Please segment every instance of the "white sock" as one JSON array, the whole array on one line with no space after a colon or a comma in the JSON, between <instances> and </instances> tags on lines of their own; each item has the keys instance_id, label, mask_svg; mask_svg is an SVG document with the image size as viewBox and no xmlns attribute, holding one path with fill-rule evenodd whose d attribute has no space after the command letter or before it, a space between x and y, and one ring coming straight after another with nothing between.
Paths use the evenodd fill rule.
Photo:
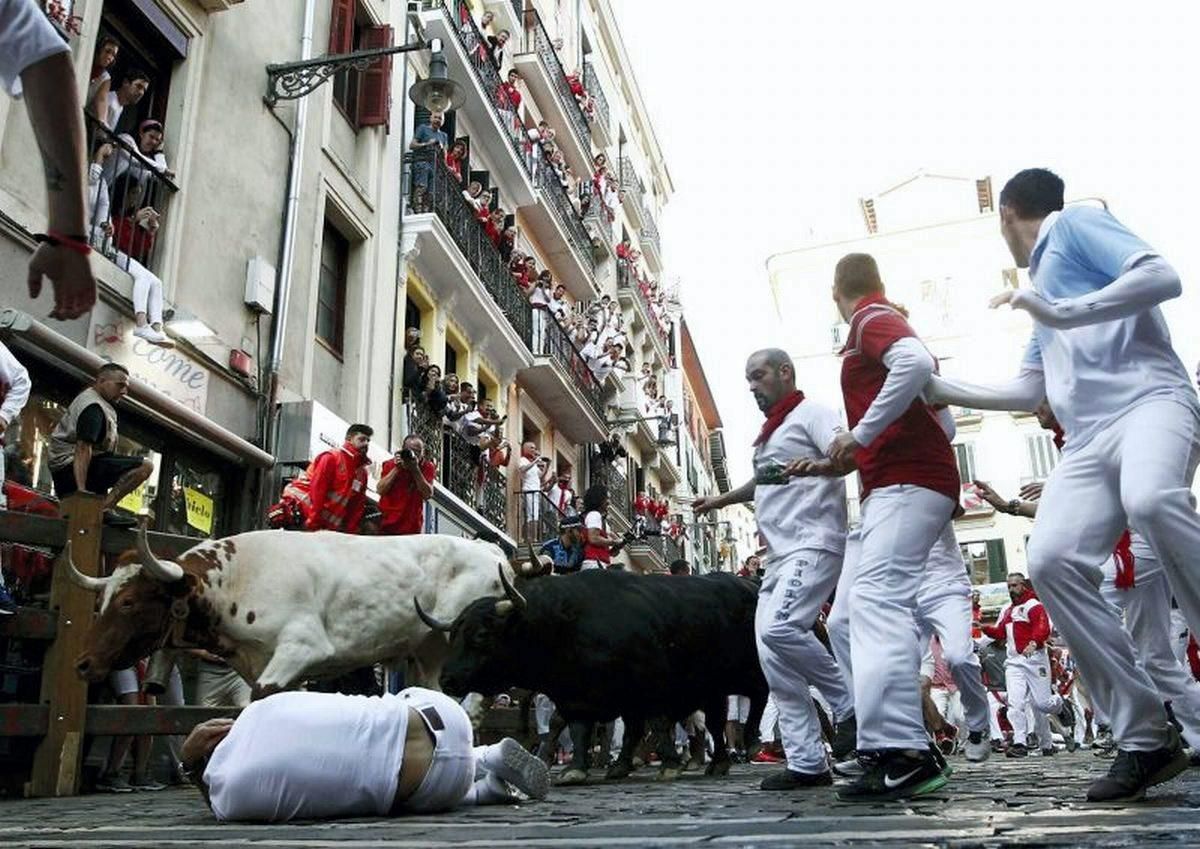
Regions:
<instances>
[{"instance_id":1,"label":"white sock","mask_svg":"<svg viewBox=\"0 0 1200 849\"><path fill-rule=\"evenodd\" d=\"M514 801L514 797L505 783L491 773L487 773L485 777L474 782L463 800L463 804L470 806L508 803Z\"/></svg>"}]
</instances>

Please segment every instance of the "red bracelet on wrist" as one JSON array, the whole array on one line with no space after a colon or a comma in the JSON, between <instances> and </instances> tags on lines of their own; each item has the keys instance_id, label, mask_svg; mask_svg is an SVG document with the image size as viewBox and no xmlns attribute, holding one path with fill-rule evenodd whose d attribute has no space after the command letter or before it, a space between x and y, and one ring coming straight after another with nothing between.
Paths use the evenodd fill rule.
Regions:
<instances>
[{"instance_id":1,"label":"red bracelet on wrist","mask_svg":"<svg viewBox=\"0 0 1200 849\"><path fill-rule=\"evenodd\" d=\"M39 242L47 243L55 247L62 247L85 256L90 255L92 249L85 236L75 236L67 235L55 230L49 230L44 234L35 234L34 239Z\"/></svg>"}]
</instances>

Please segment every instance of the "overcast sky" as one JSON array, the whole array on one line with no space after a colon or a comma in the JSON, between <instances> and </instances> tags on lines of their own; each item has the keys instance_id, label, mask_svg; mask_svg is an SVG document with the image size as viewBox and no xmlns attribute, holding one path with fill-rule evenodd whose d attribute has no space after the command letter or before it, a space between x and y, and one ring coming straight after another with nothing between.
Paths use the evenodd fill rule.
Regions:
<instances>
[{"instance_id":1,"label":"overcast sky","mask_svg":"<svg viewBox=\"0 0 1200 849\"><path fill-rule=\"evenodd\" d=\"M686 315L722 414L735 485L749 476L749 446L762 420L741 377L746 355L765 345L789 346L786 321L777 321L768 294L765 260L773 252L864 234L857 201L921 170L976 178L991 175L997 190L1019 168L1049 166L1066 180L1068 197L1103 195L1116 215L1164 254L1182 273L1186 295L1166 309L1174 337L1190 371L1200 355L1200 253L1196 121L1196 32L1200 30L1200 3L1012 2L988 6L955 2L796 3L765 0L751 4L611 0L677 191L660 223L668 275L680 278Z\"/></svg>"}]
</instances>

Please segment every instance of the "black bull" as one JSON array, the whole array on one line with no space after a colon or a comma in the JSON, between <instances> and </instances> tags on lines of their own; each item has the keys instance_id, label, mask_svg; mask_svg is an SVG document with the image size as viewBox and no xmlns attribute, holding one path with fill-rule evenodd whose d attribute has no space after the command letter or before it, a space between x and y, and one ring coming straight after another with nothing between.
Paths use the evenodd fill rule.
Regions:
<instances>
[{"instance_id":1,"label":"black bull","mask_svg":"<svg viewBox=\"0 0 1200 849\"><path fill-rule=\"evenodd\" d=\"M728 751L723 738L728 694L742 694L752 699L751 722L756 724L768 692L757 655L754 632L757 585L725 573L702 576L638 576L622 571L592 570L565 577L524 580L515 588L505 582L510 599L483 598L470 604L450 627L450 654L440 681L446 692L460 696L472 691L492 695L514 686L547 694L570 725L574 746L573 767L585 771L593 724L622 717L626 727L622 751L609 777L626 776L648 720L681 721L696 710L703 710L716 747L710 774L728 771ZM659 748L666 769L678 766L673 744L663 744L661 732Z\"/></svg>"}]
</instances>

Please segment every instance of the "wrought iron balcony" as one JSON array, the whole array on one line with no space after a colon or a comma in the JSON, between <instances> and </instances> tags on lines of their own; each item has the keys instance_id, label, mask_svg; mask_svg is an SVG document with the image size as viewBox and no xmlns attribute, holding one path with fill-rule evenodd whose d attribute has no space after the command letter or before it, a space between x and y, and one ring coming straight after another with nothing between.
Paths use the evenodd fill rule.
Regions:
<instances>
[{"instance_id":1,"label":"wrought iron balcony","mask_svg":"<svg viewBox=\"0 0 1200 849\"><path fill-rule=\"evenodd\" d=\"M537 10L531 7L524 10L525 34L524 52L536 53L543 64L552 82L553 87L573 132L585 151L590 150L590 137L587 119L580 105L571 91L565 71Z\"/></svg>"},{"instance_id":2,"label":"wrought iron balcony","mask_svg":"<svg viewBox=\"0 0 1200 849\"><path fill-rule=\"evenodd\" d=\"M582 82L593 104L594 118L591 124L593 130L598 129L603 133L601 147L606 147L609 139L610 117L609 106L598 77L591 63L585 62L583 66Z\"/></svg>"},{"instance_id":3,"label":"wrought iron balcony","mask_svg":"<svg viewBox=\"0 0 1200 849\"><path fill-rule=\"evenodd\" d=\"M670 345L667 331L659 321L651 307L648 297L641 284L635 279L626 263L618 263L617 272L617 280L618 296L624 296L634 302L635 308L641 315L643 323L649 328L648 332L661 347L661 352L665 361L669 358Z\"/></svg>"},{"instance_id":4,"label":"wrought iron balcony","mask_svg":"<svg viewBox=\"0 0 1200 849\"><path fill-rule=\"evenodd\" d=\"M662 268L661 239L656 224L649 210L645 210L643 216L644 222L639 234L639 245L648 264L655 273L661 272Z\"/></svg>"},{"instance_id":5,"label":"wrought iron balcony","mask_svg":"<svg viewBox=\"0 0 1200 849\"><path fill-rule=\"evenodd\" d=\"M593 245L593 239L570 198L567 191L553 170L543 161L538 168L535 178L535 183L546 203L551 209L565 232L572 251L589 275L594 278L596 261Z\"/></svg>"},{"instance_id":6,"label":"wrought iron balcony","mask_svg":"<svg viewBox=\"0 0 1200 849\"><path fill-rule=\"evenodd\" d=\"M626 528L632 527L632 499L627 480L624 474L611 463L600 460L594 454L592 460L591 485L606 485L609 494L610 518L616 518Z\"/></svg>"},{"instance_id":7,"label":"wrought iron balcony","mask_svg":"<svg viewBox=\"0 0 1200 849\"><path fill-rule=\"evenodd\" d=\"M527 176L532 176L532 164L526 147L527 141L524 129L520 124L514 110L510 108L500 89L502 81L499 67L493 62L487 39L478 28L467 0L425 0L422 7L427 10L441 6L450 28L454 33L466 56L466 61L482 89L485 97L501 128L503 135L524 168Z\"/></svg>"},{"instance_id":8,"label":"wrought iron balcony","mask_svg":"<svg viewBox=\"0 0 1200 849\"><path fill-rule=\"evenodd\" d=\"M683 550L681 544L669 535L664 534L662 538L663 542L663 546L664 560L668 566L676 560L683 558Z\"/></svg>"},{"instance_id":9,"label":"wrought iron balcony","mask_svg":"<svg viewBox=\"0 0 1200 849\"><path fill-rule=\"evenodd\" d=\"M601 198L593 194L587 211L583 218L585 225L608 253L612 254L614 250L615 239L613 219L609 218Z\"/></svg>"},{"instance_id":10,"label":"wrought iron balcony","mask_svg":"<svg viewBox=\"0 0 1200 849\"><path fill-rule=\"evenodd\" d=\"M520 544L531 543L537 545L558 536L560 524L565 517L543 491L529 492L522 491L516 494L520 501L518 513L519 526L515 535Z\"/></svg>"},{"instance_id":11,"label":"wrought iron balcony","mask_svg":"<svg viewBox=\"0 0 1200 849\"><path fill-rule=\"evenodd\" d=\"M407 404L408 432L420 434L426 446L426 455L436 463L440 484L498 528L505 529L507 491L504 475L480 460L480 451L444 424L442 416L433 412L422 399L414 399Z\"/></svg>"},{"instance_id":12,"label":"wrought iron balcony","mask_svg":"<svg viewBox=\"0 0 1200 849\"><path fill-rule=\"evenodd\" d=\"M411 214L434 213L443 224L465 259L505 317L527 347L531 341L531 308L527 299L516 284L500 254L476 216L474 209L463 196L460 182L445 164L441 151L435 148L406 152L405 159L409 174L409 210Z\"/></svg>"},{"instance_id":13,"label":"wrought iron balcony","mask_svg":"<svg viewBox=\"0 0 1200 849\"><path fill-rule=\"evenodd\" d=\"M532 350L534 354L549 357L563 369L568 380L579 391L602 423L604 419L603 388L568 334L550 314L547 310L534 310L534 330Z\"/></svg>"},{"instance_id":14,"label":"wrought iron balcony","mask_svg":"<svg viewBox=\"0 0 1200 849\"><path fill-rule=\"evenodd\" d=\"M629 157L621 156L619 164L619 177L623 203L627 213L635 225L640 227L643 223L644 209L644 189Z\"/></svg>"}]
</instances>

